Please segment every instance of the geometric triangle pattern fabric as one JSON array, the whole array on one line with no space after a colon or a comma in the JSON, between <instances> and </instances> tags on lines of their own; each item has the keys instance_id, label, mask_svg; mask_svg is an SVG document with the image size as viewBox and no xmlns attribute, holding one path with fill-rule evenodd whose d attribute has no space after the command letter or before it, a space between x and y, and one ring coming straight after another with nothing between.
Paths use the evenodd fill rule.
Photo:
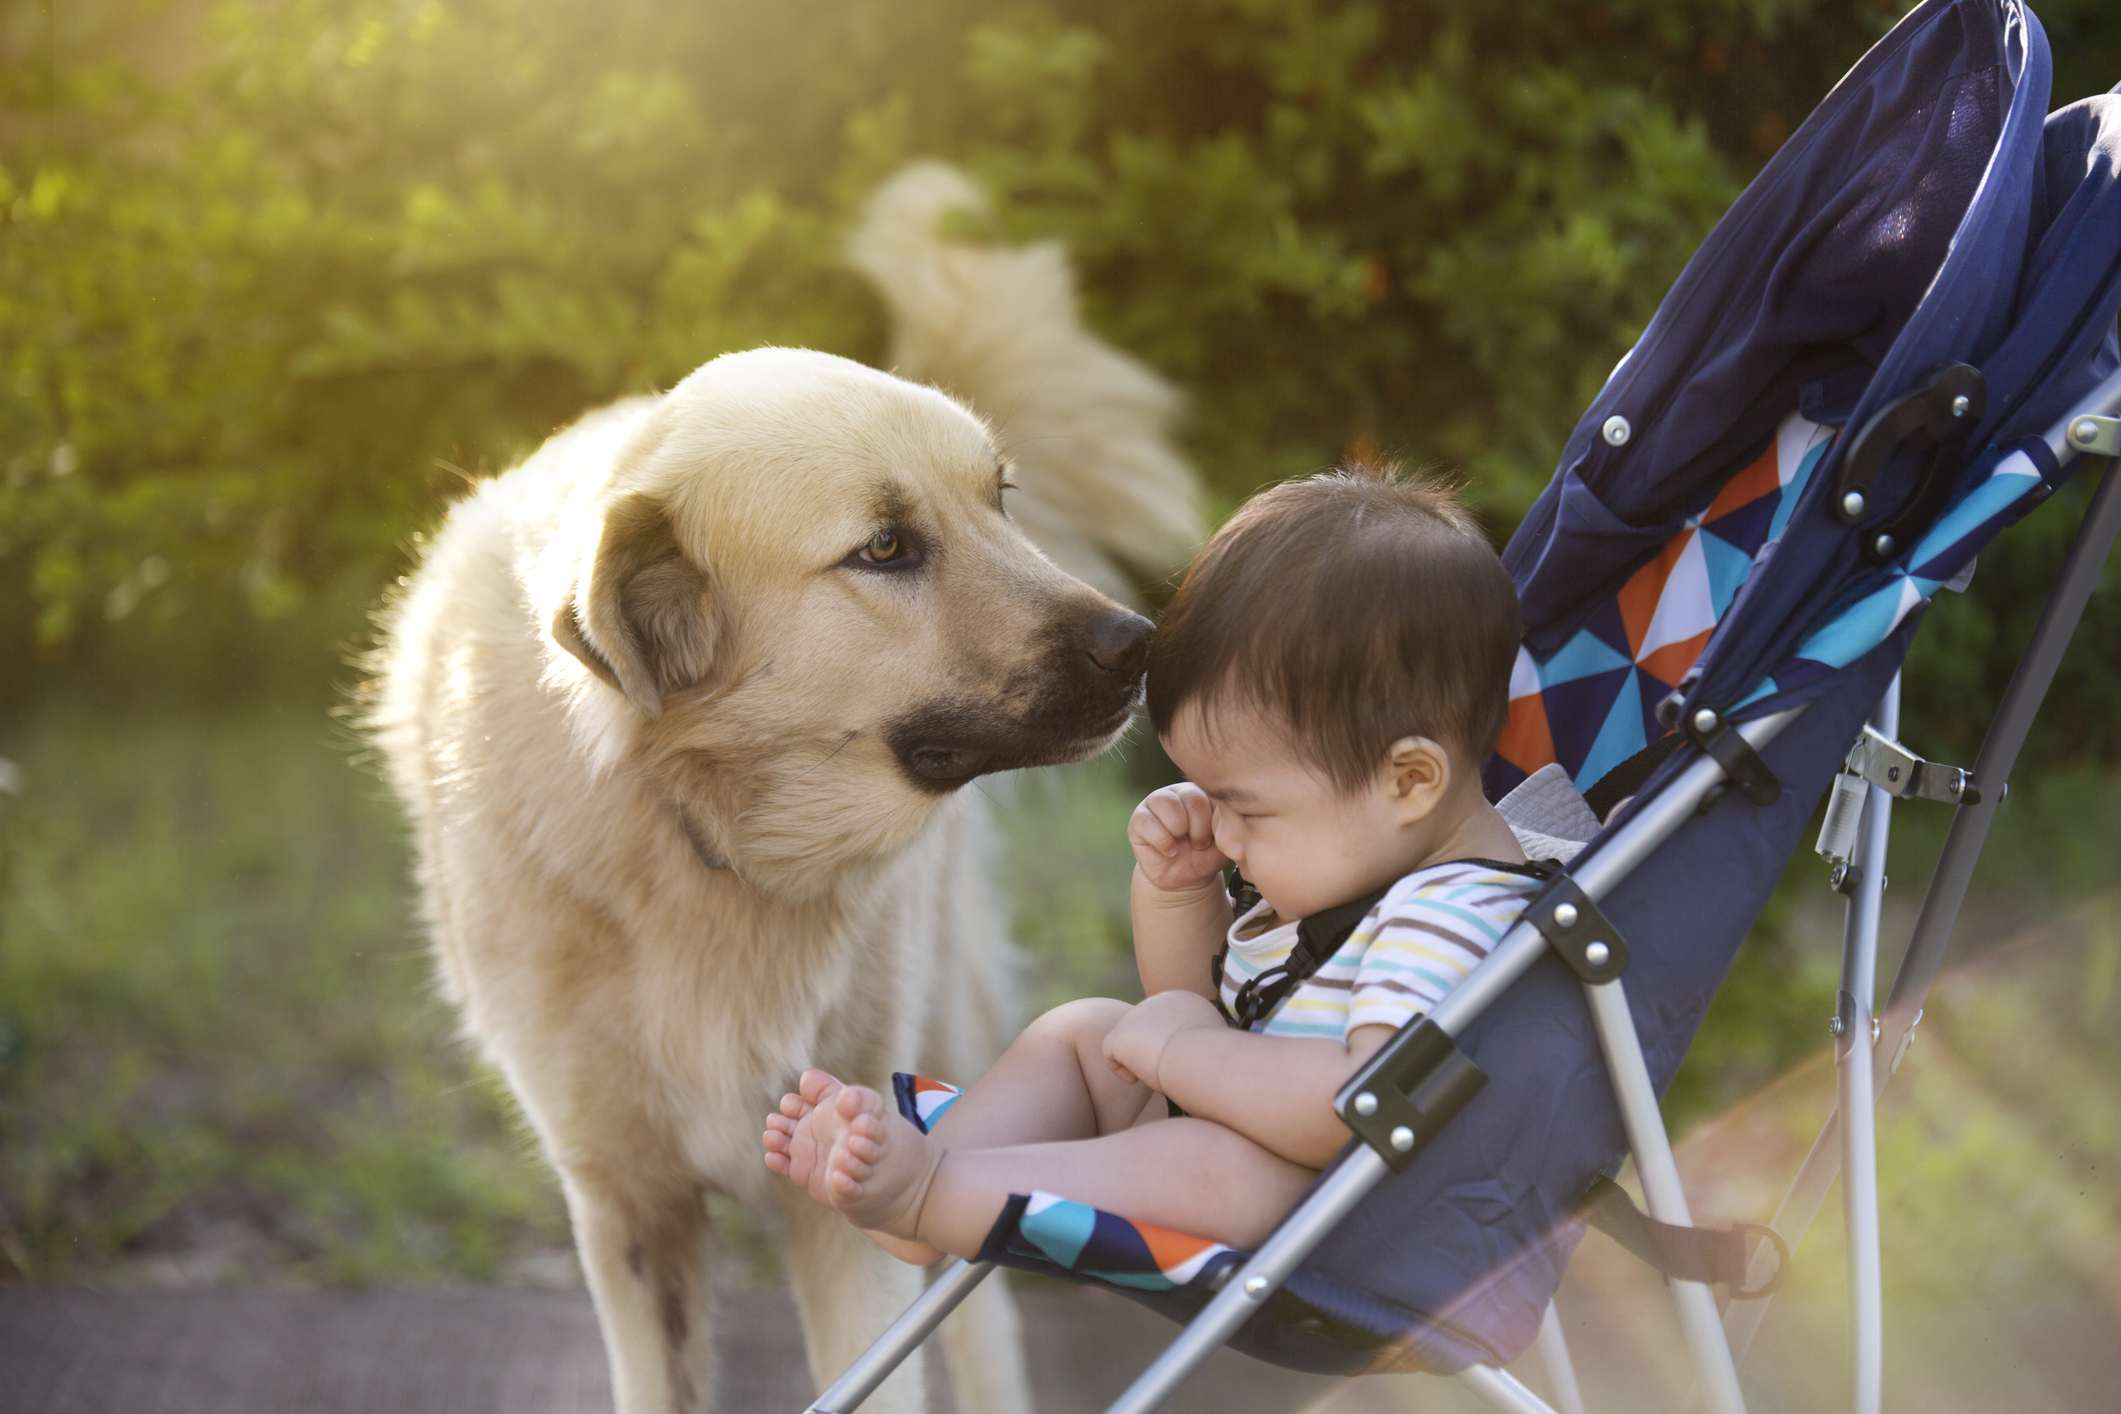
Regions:
<instances>
[{"instance_id":1,"label":"geometric triangle pattern fabric","mask_svg":"<svg viewBox=\"0 0 2121 1414\"><path fill-rule=\"evenodd\" d=\"M1142 1291L1163 1292L1214 1279L1246 1255L1220 1242L1135 1220L1051 1193L1036 1190L1010 1196L982 1246L981 1260L1003 1260L1057 1269L1079 1277Z\"/></svg>"},{"instance_id":2,"label":"geometric triangle pattern fabric","mask_svg":"<svg viewBox=\"0 0 2121 1414\"><path fill-rule=\"evenodd\" d=\"M1587 789L1615 766L1644 749L1662 730L1655 722L1656 705L1678 685L1696 662L1766 546L1773 543L1833 438L1835 430L1791 413L1760 453L1723 483L1712 500L1685 521L1680 531L1631 573L1609 603L1589 608L1577 633L1544 655L1521 646L1513 671L1508 718L1484 778L1493 797L1552 761L1562 764L1580 789Z\"/></svg>"},{"instance_id":3,"label":"geometric triangle pattern fabric","mask_svg":"<svg viewBox=\"0 0 2121 1414\"><path fill-rule=\"evenodd\" d=\"M1740 708L1778 693L1800 690L1857 660L1885 639L1971 564L1975 550L2004 522L2022 512L2023 502L2043 485L2040 471L2022 451L2001 456L1989 474L1944 510L1909 553L1865 579L1815 627L1791 655L1739 700Z\"/></svg>"}]
</instances>

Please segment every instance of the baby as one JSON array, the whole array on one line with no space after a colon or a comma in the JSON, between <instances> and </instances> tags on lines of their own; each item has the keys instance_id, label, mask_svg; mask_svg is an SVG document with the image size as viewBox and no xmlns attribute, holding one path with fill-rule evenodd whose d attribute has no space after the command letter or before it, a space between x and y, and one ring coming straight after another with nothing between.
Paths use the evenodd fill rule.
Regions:
<instances>
[{"instance_id":1,"label":"baby","mask_svg":"<svg viewBox=\"0 0 2121 1414\"><path fill-rule=\"evenodd\" d=\"M1132 932L1145 1001L1076 1000L1039 1017L926 1135L874 1091L811 1069L766 1123L764 1163L910 1261L975 1255L1010 1194L1041 1190L1238 1246L1257 1246L1350 1135L1330 1106L1337 1088L1401 1025L1430 1008L1486 955L1540 886L1510 829L1482 793L1478 770L1501 728L1520 627L1513 585L1480 530L1445 491L1386 473L1335 472L1274 486L1242 506L1191 564L1151 644L1147 697L1154 730L1187 781L1149 794L1130 819ZM1233 863L1249 885L1234 902L1222 874Z\"/></svg>"}]
</instances>

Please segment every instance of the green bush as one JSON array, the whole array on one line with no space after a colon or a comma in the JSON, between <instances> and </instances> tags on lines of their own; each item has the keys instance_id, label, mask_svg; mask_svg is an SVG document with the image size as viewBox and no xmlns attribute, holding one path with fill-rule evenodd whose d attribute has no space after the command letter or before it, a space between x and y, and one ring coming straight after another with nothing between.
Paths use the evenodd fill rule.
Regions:
<instances>
[{"instance_id":1,"label":"green bush","mask_svg":"<svg viewBox=\"0 0 2121 1414\"><path fill-rule=\"evenodd\" d=\"M931 152L968 164L1002 196L1002 234L1064 237L1076 252L1095 322L1193 391L1192 443L1220 501L1361 447L1463 469L1497 531L1506 531L1547 474L1561 435L1744 179L1898 8L1776 0L1509 7L1249 0L1150 8L1108 0L697 6L507 0L294 0L268 5L76 0L1 19L0 186L0 645L48 663L92 663L112 640L194 664L199 685L221 687L269 641L314 671L465 477L497 470L560 422L609 395L667 383L716 351L773 340L876 356L881 313L836 255L852 205L897 163ZM2094 30L2095 0L2045 5L2063 65L2057 101L2104 86L2121 67L2121 33ZM2018 609L2017 570L1992 615L1963 621L1940 682L1988 681ZM2113 728L2095 726L2081 746L2110 756Z\"/></svg>"}]
</instances>

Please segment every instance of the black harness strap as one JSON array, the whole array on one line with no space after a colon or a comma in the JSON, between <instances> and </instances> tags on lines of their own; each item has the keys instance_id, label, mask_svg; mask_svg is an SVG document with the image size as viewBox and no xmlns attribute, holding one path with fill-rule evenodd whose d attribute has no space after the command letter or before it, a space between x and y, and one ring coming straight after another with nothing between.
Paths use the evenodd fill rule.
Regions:
<instances>
[{"instance_id":1,"label":"black harness strap","mask_svg":"<svg viewBox=\"0 0 2121 1414\"><path fill-rule=\"evenodd\" d=\"M1286 960L1243 984L1230 1007L1222 1002L1224 966L1228 951L1227 939L1210 964L1216 1004L1230 1024L1246 1031L1266 1017L1334 955L1366 914L1388 890L1384 889L1304 918L1297 924L1297 941ZM1233 867L1231 875L1232 904L1238 917L1257 905L1260 895Z\"/></svg>"},{"instance_id":2,"label":"black harness strap","mask_svg":"<svg viewBox=\"0 0 2121 1414\"><path fill-rule=\"evenodd\" d=\"M1628 1193L1609 1178L1599 1177L1587 1191L1577 1214L1645 1263L1672 1278L1724 1287L1733 1299L1753 1299L1773 1292L1781 1283L1791 1262L1788 1246L1772 1226L1743 1222L1728 1228L1700 1228L1663 1223L1638 1209ZM1747 1273L1754 1250L1761 1241L1771 1242L1779 1255L1774 1271L1757 1287L1747 1286Z\"/></svg>"}]
</instances>

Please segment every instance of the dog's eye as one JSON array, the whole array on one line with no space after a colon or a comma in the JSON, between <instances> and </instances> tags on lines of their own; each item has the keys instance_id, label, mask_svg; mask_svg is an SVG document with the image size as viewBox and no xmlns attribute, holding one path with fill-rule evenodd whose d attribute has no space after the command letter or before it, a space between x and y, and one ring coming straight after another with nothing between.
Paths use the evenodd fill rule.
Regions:
<instances>
[{"instance_id":1,"label":"dog's eye","mask_svg":"<svg viewBox=\"0 0 2121 1414\"><path fill-rule=\"evenodd\" d=\"M871 565L886 565L899 562L907 558L908 550L905 542L895 530L885 529L877 531L856 553L859 559Z\"/></svg>"}]
</instances>

